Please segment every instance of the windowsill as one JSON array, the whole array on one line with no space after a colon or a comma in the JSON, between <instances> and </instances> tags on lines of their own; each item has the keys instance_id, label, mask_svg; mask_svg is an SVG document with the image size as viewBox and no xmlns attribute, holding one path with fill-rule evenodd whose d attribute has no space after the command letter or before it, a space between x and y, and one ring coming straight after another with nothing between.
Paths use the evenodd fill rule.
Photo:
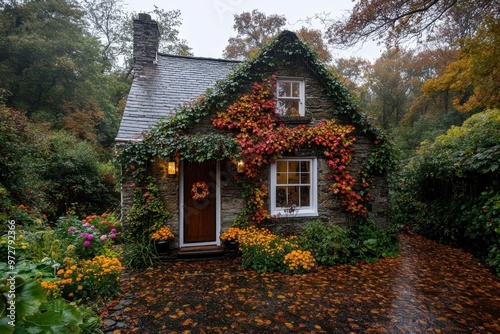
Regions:
<instances>
[{"instance_id":1,"label":"windowsill","mask_svg":"<svg viewBox=\"0 0 500 334\"><path fill-rule=\"evenodd\" d=\"M280 116L280 120L285 123L288 124L308 124L311 122L312 118L311 116Z\"/></svg>"},{"instance_id":2,"label":"windowsill","mask_svg":"<svg viewBox=\"0 0 500 334\"><path fill-rule=\"evenodd\" d=\"M291 213L286 214L284 211L275 211L271 213L274 217L279 215L279 219L290 218L294 218L299 217L297 218L304 217L318 217L318 212L315 210L302 210L298 209L298 212L294 214L289 214Z\"/></svg>"}]
</instances>

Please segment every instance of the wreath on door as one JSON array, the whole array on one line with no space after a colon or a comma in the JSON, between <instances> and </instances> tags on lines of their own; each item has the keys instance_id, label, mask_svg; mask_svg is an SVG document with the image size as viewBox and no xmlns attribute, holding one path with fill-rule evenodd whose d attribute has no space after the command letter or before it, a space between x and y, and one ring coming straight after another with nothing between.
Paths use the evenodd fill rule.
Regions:
<instances>
[{"instance_id":1,"label":"wreath on door","mask_svg":"<svg viewBox=\"0 0 500 334\"><path fill-rule=\"evenodd\" d=\"M209 194L209 189L207 184L203 181L199 181L194 183L191 190L192 198L195 200L200 200L206 198Z\"/></svg>"}]
</instances>

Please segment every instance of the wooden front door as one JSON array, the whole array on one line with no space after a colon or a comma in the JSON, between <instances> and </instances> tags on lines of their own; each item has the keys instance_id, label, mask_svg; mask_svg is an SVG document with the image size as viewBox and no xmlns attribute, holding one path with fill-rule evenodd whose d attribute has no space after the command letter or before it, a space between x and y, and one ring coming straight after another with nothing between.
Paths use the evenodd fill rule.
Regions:
<instances>
[{"instance_id":1,"label":"wooden front door","mask_svg":"<svg viewBox=\"0 0 500 334\"><path fill-rule=\"evenodd\" d=\"M217 228L216 223L217 181L217 165L215 161L207 161L203 163L196 163L184 162L184 196L183 201L184 205L183 212L183 244L196 243L205 243L216 242L216 232ZM199 199L194 199L192 191L193 185L198 182L204 182L208 189L208 194L205 198ZM197 192L203 192L199 188Z\"/></svg>"}]
</instances>

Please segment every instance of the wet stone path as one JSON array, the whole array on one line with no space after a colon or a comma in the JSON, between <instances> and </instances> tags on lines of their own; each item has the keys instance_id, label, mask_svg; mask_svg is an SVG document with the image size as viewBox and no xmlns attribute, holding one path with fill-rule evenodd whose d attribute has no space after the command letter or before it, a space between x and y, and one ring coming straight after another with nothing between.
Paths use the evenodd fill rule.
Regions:
<instances>
[{"instance_id":1,"label":"wet stone path","mask_svg":"<svg viewBox=\"0 0 500 334\"><path fill-rule=\"evenodd\" d=\"M104 333L336 333L500 333L500 279L470 255L462 250L442 245L419 236L401 235L400 257L384 259L372 264L342 265L334 267L320 267L305 275L259 274L252 270L241 268L239 258L226 258L169 262L163 263L154 268L141 271L126 271L122 283L123 293L104 308L101 313Z\"/></svg>"}]
</instances>

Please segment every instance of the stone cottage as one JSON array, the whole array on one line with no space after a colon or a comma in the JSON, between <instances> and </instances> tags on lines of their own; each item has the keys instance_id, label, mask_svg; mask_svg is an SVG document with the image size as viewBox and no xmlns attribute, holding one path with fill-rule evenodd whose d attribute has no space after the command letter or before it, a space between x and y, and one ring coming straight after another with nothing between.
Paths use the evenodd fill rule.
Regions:
<instances>
[{"instance_id":1,"label":"stone cottage","mask_svg":"<svg viewBox=\"0 0 500 334\"><path fill-rule=\"evenodd\" d=\"M156 23L145 13L134 21L134 78L116 140L121 148L143 142L149 155L146 170L157 179L162 200L170 214L166 222L176 236L176 247L182 249L220 246L219 234L238 220L244 219L285 231L297 231L304 222L315 219L341 224L350 224L360 217L371 219L379 225L386 224L388 212L388 195L385 163L388 149L386 140L355 105L344 87L316 58L314 54L292 32L284 31L253 59L246 62L206 58L177 56L158 53L158 31ZM132 204L134 183L130 169L124 168L122 191L122 213L125 220Z\"/></svg>"}]
</instances>

